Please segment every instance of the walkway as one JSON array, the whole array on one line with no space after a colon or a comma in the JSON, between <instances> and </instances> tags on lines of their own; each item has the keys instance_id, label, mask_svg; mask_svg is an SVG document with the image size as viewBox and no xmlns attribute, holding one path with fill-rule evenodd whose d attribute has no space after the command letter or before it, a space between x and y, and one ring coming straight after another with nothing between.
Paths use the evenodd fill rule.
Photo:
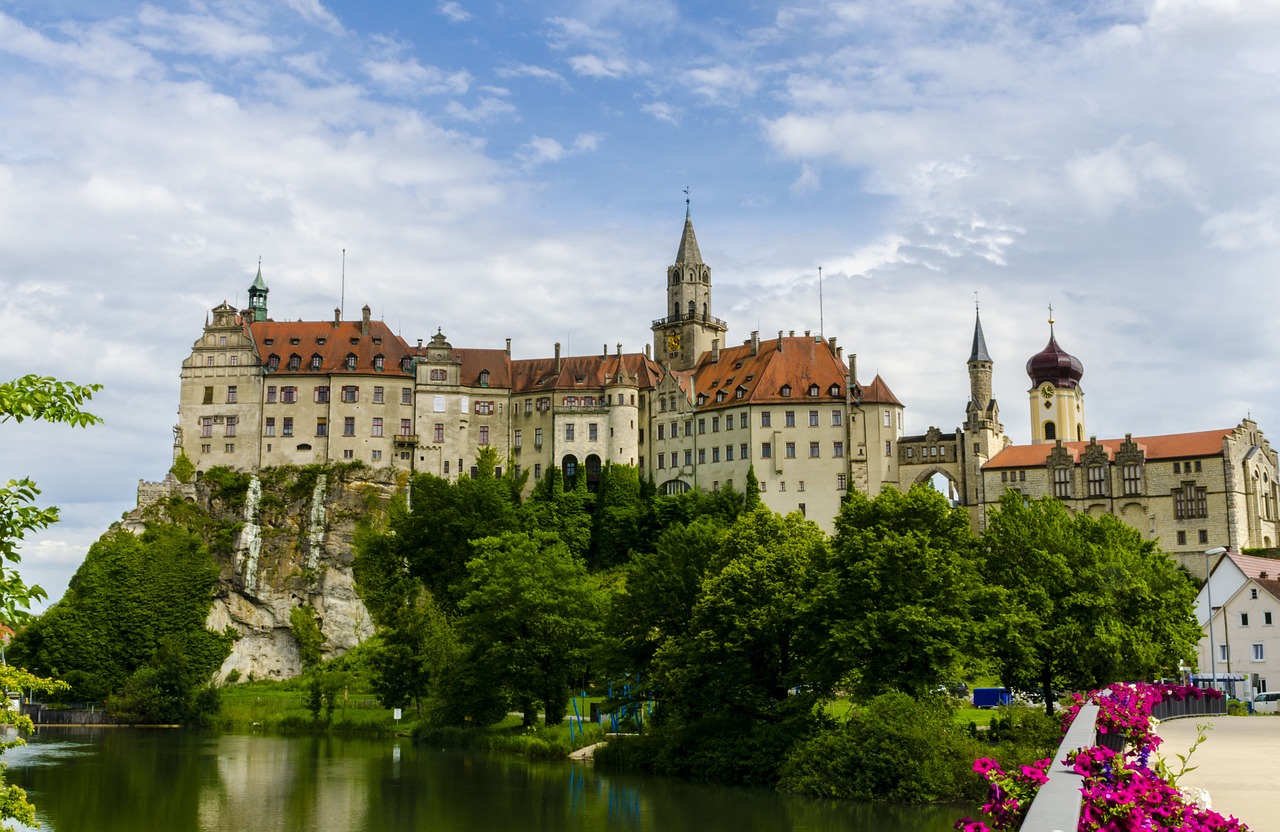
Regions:
<instances>
[{"instance_id":1,"label":"walkway","mask_svg":"<svg viewBox=\"0 0 1280 832\"><path fill-rule=\"evenodd\" d=\"M1280 813L1277 809L1277 797L1280 793L1280 715L1257 715L1248 717L1213 717L1187 718L1162 722L1157 731L1163 742L1161 750L1175 772L1178 767L1177 754L1185 754L1197 737L1197 724L1210 724L1212 728L1189 762L1195 769L1179 779L1179 786L1193 786L1208 790L1213 810L1225 815L1233 815L1246 823L1253 832L1280 832Z\"/></svg>"}]
</instances>

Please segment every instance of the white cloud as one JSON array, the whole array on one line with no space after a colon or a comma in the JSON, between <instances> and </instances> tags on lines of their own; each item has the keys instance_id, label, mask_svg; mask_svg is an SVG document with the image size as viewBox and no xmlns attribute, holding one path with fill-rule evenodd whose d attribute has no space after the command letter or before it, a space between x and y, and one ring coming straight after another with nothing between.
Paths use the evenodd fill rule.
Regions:
<instances>
[{"instance_id":1,"label":"white cloud","mask_svg":"<svg viewBox=\"0 0 1280 832\"><path fill-rule=\"evenodd\" d=\"M582 76L593 78L619 79L644 72L646 68L642 65L635 64L620 56L605 56L594 54L585 54L569 57L569 64L575 73Z\"/></svg>"},{"instance_id":2,"label":"white cloud","mask_svg":"<svg viewBox=\"0 0 1280 832\"><path fill-rule=\"evenodd\" d=\"M563 86L567 86L564 78L559 73L544 67L523 64L509 67L501 67L495 70L498 77L509 78L527 77L556 83Z\"/></svg>"},{"instance_id":3,"label":"white cloud","mask_svg":"<svg viewBox=\"0 0 1280 832\"><path fill-rule=\"evenodd\" d=\"M667 102L656 101L644 105L640 108L642 112L652 116L657 120L673 124L679 124L679 117L680 113L679 109Z\"/></svg>"},{"instance_id":4,"label":"white cloud","mask_svg":"<svg viewBox=\"0 0 1280 832\"><path fill-rule=\"evenodd\" d=\"M821 179L817 173L808 163L802 165L800 173L792 183L790 190L793 196L800 197L816 192L821 189Z\"/></svg>"},{"instance_id":5,"label":"white cloud","mask_svg":"<svg viewBox=\"0 0 1280 832\"><path fill-rule=\"evenodd\" d=\"M548 162L558 162L575 155L592 152L599 148L602 138L599 134L585 133L576 136L570 146L566 147L556 139L536 135L524 145L519 154L520 163L526 168L532 168Z\"/></svg>"},{"instance_id":6,"label":"white cloud","mask_svg":"<svg viewBox=\"0 0 1280 832\"><path fill-rule=\"evenodd\" d=\"M472 80L470 73L464 70L446 71L436 67L422 65L414 59L402 60L370 60L365 63L364 68L369 77L380 85L402 92L436 94L464 94L468 89Z\"/></svg>"},{"instance_id":7,"label":"white cloud","mask_svg":"<svg viewBox=\"0 0 1280 832\"><path fill-rule=\"evenodd\" d=\"M462 5L456 2L446 2L439 5L439 10L442 15L452 23L461 23L470 20L473 16Z\"/></svg>"}]
</instances>

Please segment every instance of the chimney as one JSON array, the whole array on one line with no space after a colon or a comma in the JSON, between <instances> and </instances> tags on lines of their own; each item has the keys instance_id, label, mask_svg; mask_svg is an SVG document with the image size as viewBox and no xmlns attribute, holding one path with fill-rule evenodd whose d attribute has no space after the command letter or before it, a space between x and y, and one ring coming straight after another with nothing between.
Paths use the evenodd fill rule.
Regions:
<instances>
[{"instance_id":1,"label":"chimney","mask_svg":"<svg viewBox=\"0 0 1280 832\"><path fill-rule=\"evenodd\" d=\"M788 336L789 337L795 337L795 330L790 330Z\"/></svg>"},{"instance_id":2,"label":"chimney","mask_svg":"<svg viewBox=\"0 0 1280 832\"><path fill-rule=\"evenodd\" d=\"M719 339L712 339L711 356L710 360L714 363L719 361L720 356Z\"/></svg>"},{"instance_id":3,"label":"chimney","mask_svg":"<svg viewBox=\"0 0 1280 832\"><path fill-rule=\"evenodd\" d=\"M779 329L778 333L778 337L777 348L778 352L782 352L784 344L783 341L783 331Z\"/></svg>"},{"instance_id":4,"label":"chimney","mask_svg":"<svg viewBox=\"0 0 1280 832\"><path fill-rule=\"evenodd\" d=\"M646 359L651 359L651 345L646 342L644 350Z\"/></svg>"},{"instance_id":5,"label":"chimney","mask_svg":"<svg viewBox=\"0 0 1280 832\"><path fill-rule=\"evenodd\" d=\"M843 360L843 347L836 347L836 356L838 360Z\"/></svg>"},{"instance_id":6,"label":"chimney","mask_svg":"<svg viewBox=\"0 0 1280 832\"><path fill-rule=\"evenodd\" d=\"M829 348L833 355L838 355L837 345L836 347L837 338L834 336L828 338L828 344Z\"/></svg>"},{"instance_id":7,"label":"chimney","mask_svg":"<svg viewBox=\"0 0 1280 832\"><path fill-rule=\"evenodd\" d=\"M759 346L759 331L753 331L751 334L750 345L751 343L751 354L754 356L758 354Z\"/></svg>"},{"instance_id":8,"label":"chimney","mask_svg":"<svg viewBox=\"0 0 1280 832\"><path fill-rule=\"evenodd\" d=\"M364 335L369 335L369 330L370 316L371 312L370 308L367 304L362 307L361 334Z\"/></svg>"},{"instance_id":9,"label":"chimney","mask_svg":"<svg viewBox=\"0 0 1280 832\"><path fill-rule=\"evenodd\" d=\"M619 359L623 358L622 357L622 345L620 341L616 345L616 354Z\"/></svg>"},{"instance_id":10,"label":"chimney","mask_svg":"<svg viewBox=\"0 0 1280 832\"><path fill-rule=\"evenodd\" d=\"M423 345L423 339L418 337L417 342L417 346L419 350L421 350Z\"/></svg>"},{"instance_id":11,"label":"chimney","mask_svg":"<svg viewBox=\"0 0 1280 832\"><path fill-rule=\"evenodd\" d=\"M341 308L335 308L334 312L334 316L333 327L336 328L338 327L341 321Z\"/></svg>"},{"instance_id":12,"label":"chimney","mask_svg":"<svg viewBox=\"0 0 1280 832\"><path fill-rule=\"evenodd\" d=\"M851 353L848 368L849 366L849 386L852 387L857 384L857 372L856 365L857 357L856 353Z\"/></svg>"},{"instance_id":13,"label":"chimney","mask_svg":"<svg viewBox=\"0 0 1280 832\"><path fill-rule=\"evenodd\" d=\"M811 337L811 330L807 329L805 330L804 331L804 335L806 338Z\"/></svg>"},{"instance_id":14,"label":"chimney","mask_svg":"<svg viewBox=\"0 0 1280 832\"><path fill-rule=\"evenodd\" d=\"M505 352L509 357L511 353L511 347L512 339L508 337L505 340L506 345Z\"/></svg>"},{"instance_id":15,"label":"chimney","mask_svg":"<svg viewBox=\"0 0 1280 832\"><path fill-rule=\"evenodd\" d=\"M555 355L553 368L555 373L561 373L561 346L560 342L555 342Z\"/></svg>"},{"instance_id":16,"label":"chimney","mask_svg":"<svg viewBox=\"0 0 1280 832\"><path fill-rule=\"evenodd\" d=\"M607 343L602 343L602 358L607 358Z\"/></svg>"}]
</instances>

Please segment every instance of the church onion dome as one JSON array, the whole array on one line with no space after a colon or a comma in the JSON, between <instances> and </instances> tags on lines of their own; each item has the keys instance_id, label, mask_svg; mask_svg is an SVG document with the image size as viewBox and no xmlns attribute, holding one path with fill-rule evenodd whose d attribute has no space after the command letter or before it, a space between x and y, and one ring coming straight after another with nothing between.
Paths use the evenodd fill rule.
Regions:
<instances>
[{"instance_id":1,"label":"church onion dome","mask_svg":"<svg viewBox=\"0 0 1280 832\"><path fill-rule=\"evenodd\" d=\"M1077 388L1083 373L1083 365L1077 358L1069 354L1058 345L1051 326L1050 338L1046 347L1027 361L1026 370L1034 388L1048 382L1059 388Z\"/></svg>"}]
</instances>

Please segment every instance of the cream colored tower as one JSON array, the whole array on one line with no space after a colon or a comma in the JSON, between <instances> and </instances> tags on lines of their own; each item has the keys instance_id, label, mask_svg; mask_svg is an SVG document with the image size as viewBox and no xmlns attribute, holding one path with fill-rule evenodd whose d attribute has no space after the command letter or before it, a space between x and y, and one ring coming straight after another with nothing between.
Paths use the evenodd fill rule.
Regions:
<instances>
[{"instance_id":1,"label":"cream colored tower","mask_svg":"<svg viewBox=\"0 0 1280 832\"><path fill-rule=\"evenodd\" d=\"M1032 444L1079 441L1085 441L1086 433L1083 405L1083 392L1079 385L1084 370L1081 362L1061 348L1055 340L1052 317L1050 322L1050 338L1046 347L1027 361L1026 369L1032 384L1029 392L1032 439Z\"/></svg>"},{"instance_id":2,"label":"cream colored tower","mask_svg":"<svg viewBox=\"0 0 1280 832\"><path fill-rule=\"evenodd\" d=\"M655 360L677 370L687 370L696 366L701 355L711 350L715 341L724 344L727 323L711 315L711 286L710 267L702 260L687 206L685 222L676 258L667 271L667 316L653 322Z\"/></svg>"}]
</instances>

